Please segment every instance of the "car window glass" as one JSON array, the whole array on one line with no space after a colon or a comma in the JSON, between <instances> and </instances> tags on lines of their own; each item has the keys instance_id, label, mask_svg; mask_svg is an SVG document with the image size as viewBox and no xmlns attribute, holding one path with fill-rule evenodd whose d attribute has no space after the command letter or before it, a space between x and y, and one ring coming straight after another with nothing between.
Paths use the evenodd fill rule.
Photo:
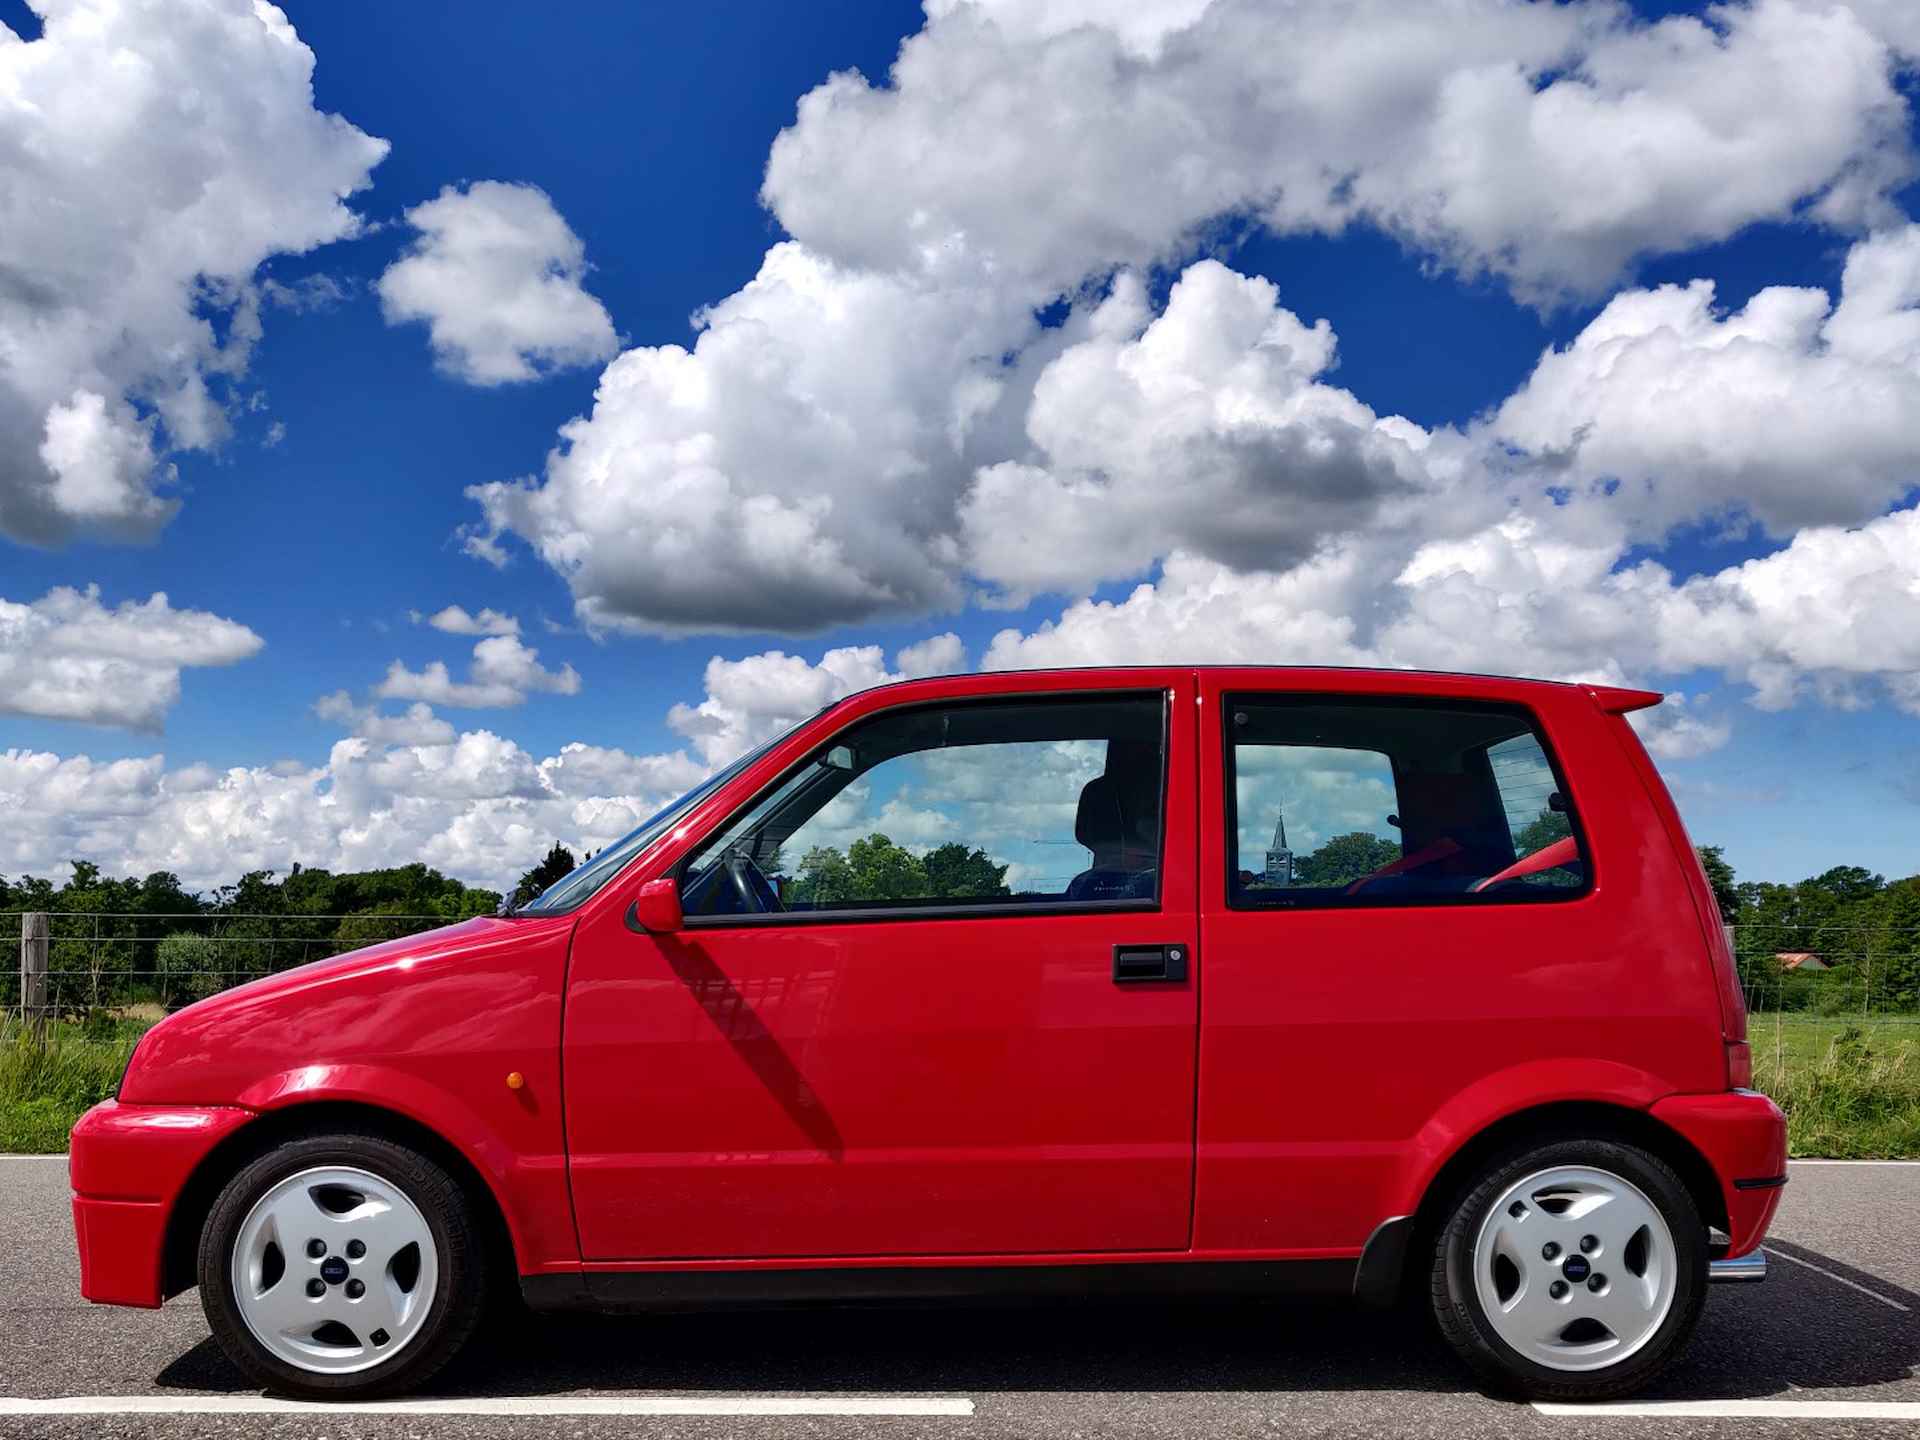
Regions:
<instances>
[{"instance_id":1,"label":"car window glass","mask_svg":"<svg viewBox=\"0 0 1920 1440\"><path fill-rule=\"evenodd\" d=\"M1379 751L1306 745L1260 744L1241 748L1236 773L1237 838L1241 884L1258 891L1344 885L1401 857L1398 831L1388 822L1397 802L1389 758Z\"/></svg>"},{"instance_id":2,"label":"car window glass","mask_svg":"<svg viewBox=\"0 0 1920 1440\"><path fill-rule=\"evenodd\" d=\"M1254 696L1229 698L1226 713L1232 823L1229 898L1235 905L1299 907L1451 902L1476 903L1562 898L1584 890L1588 869L1572 811L1544 742L1525 711L1501 705Z\"/></svg>"},{"instance_id":3,"label":"car window glass","mask_svg":"<svg viewBox=\"0 0 1920 1440\"><path fill-rule=\"evenodd\" d=\"M1163 696L1112 699L971 703L889 712L846 731L771 787L698 849L681 872L682 905L689 917L1124 901L1152 903L1158 894L1163 771Z\"/></svg>"}]
</instances>

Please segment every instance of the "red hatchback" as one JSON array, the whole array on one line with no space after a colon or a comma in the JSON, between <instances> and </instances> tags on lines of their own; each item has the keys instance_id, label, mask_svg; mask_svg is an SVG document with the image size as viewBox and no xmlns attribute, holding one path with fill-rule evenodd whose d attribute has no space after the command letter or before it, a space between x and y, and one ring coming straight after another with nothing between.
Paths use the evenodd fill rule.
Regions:
<instances>
[{"instance_id":1,"label":"red hatchback","mask_svg":"<svg viewBox=\"0 0 1920 1440\"><path fill-rule=\"evenodd\" d=\"M1418 1291L1465 1360L1498 1387L1558 1398L1616 1396L1644 1383L1681 1351L1713 1278L1753 1279L1786 1170L1783 1116L1749 1081L1742 999L1712 898L1671 801L1623 715L1659 700L1653 693L1473 677L1327 670L1155 668L959 677L911 682L850 697L716 776L520 910L316 963L196 1003L146 1034L118 1091L75 1126L70 1167L86 1297L145 1307L198 1283L214 1336L250 1376L295 1396L365 1397L416 1386L456 1352L501 1286L540 1309L658 1310L698 1304L978 1295L1337 1291L1379 1304Z\"/></svg>"}]
</instances>

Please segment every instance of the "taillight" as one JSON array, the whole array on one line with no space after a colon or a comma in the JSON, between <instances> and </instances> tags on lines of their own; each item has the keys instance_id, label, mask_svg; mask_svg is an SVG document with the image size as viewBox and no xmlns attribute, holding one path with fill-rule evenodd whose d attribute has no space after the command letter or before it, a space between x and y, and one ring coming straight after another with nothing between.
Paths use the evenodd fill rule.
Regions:
<instances>
[{"instance_id":1,"label":"taillight","mask_svg":"<svg viewBox=\"0 0 1920 1440\"><path fill-rule=\"evenodd\" d=\"M1751 1089L1753 1082L1752 1055L1750 1045L1744 1041L1726 1043L1726 1051L1729 1089Z\"/></svg>"}]
</instances>

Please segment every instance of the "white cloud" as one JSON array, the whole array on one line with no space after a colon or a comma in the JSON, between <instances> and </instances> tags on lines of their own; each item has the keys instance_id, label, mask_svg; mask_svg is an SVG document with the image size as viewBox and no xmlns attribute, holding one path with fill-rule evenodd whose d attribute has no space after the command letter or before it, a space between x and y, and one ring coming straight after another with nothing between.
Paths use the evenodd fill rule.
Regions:
<instances>
[{"instance_id":1,"label":"white cloud","mask_svg":"<svg viewBox=\"0 0 1920 1440\"><path fill-rule=\"evenodd\" d=\"M969 668L964 642L954 633L946 632L901 649L896 656L896 666L904 678L921 678L965 672Z\"/></svg>"},{"instance_id":2,"label":"white cloud","mask_svg":"<svg viewBox=\"0 0 1920 1440\"><path fill-rule=\"evenodd\" d=\"M260 324L256 271L273 255L302 252L354 233L360 222L343 198L365 186L388 146L313 106L313 57L277 8L238 0L47 0L41 37L25 42L0 24L0 93L8 116L0 140L0 213L6 216L0 272L0 534L40 545L77 535L110 540L151 540L179 508L166 455L216 445L227 434L228 384L245 370Z\"/></svg>"},{"instance_id":3,"label":"white cloud","mask_svg":"<svg viewBox=\"0 0 1920 1440\"><path fill-rule=\"evenodd\" d=\"M981 470L961 511L969 568L1022 599L1036 591L1079 593L1104 580L1140 574L1171 548L1189 549L1247 568L1278 569L1309 555L1326 536L1365 526L1394 497L1413 495L1425 479L1426 432L1403 420L1382 420L1348 392L1316 382L1334 361L1335 339L1326 321L1310 327L1279 304L1275 285L1206 260L1184 271L1158 317L1150 317L1142 282L1124 272L1090 318L1086 337L1062 351L1039 375L1025 424L1040 463L1007 462Z\"/></svg>"},{"instance_id":4,"label":"white cloud","mask_svg":"<svg viewBox=\"0 0 1920 1440\"><path fill-rule=\"evenodd\" d=\"M1081 601L1031 633L1003 629L988 648L986 668L1155 662L1311 663L1490 671L1610 683L1707 670L1750 685L1755 703L1774 709L1809 694L1832 703L1857 703L1879 693L1920 714L1920 510L1907 508L1855 529L1809 528L1776 553L1713 573L1680 580L1652 559L1623 567L1628 539L1587 517L1515 516L1466 538L1419 544L1387 587L1376 587L1379 552L1338 548L1283 574L1243 575L1215 562L1176 554L1156 582L1140 585L1121 602ZM1668 722L1674 746L1699 747L1720 732L1720 721Z\"/></svg>"},{"instance_id":5,"label":"white cloud","mask_svg":"<svg viewBox=\"0 0 1920 1440\"><path fill-rule=\"evenodd\" d=\"M459 605L450 605L424 619L424 623L445 633L468 636L489 636L518 635L520 627L517 618L484 607L476 614L470 614Z\"/></svg>"},{"instance_id":6,"label":"white cloud","mask_svg":"<svg viewBox=\"0 0 1920 1440\"><path fill-rule=\"evenodd\" d=\"M435 745L450 743L456 737L452 725L436 716L429 705L418 701L399 713L382 713L377 707L357 705L347 690L330 692L315 702L314 711L321 718L341 724L353 734L380 744Z\"/></svg>"},{"instance_id":7,"label":"white cloud","mask_svg":"<svg viewBox=\"0 0 1920 1440\"><path fill-rule=\"evenodd\" d=\"M1005 384L997 357L1034 325L1023 305L835 267L793 244L776 245L749 286L697 317L701 332L691 351L672 344L628 350L601 375L592 415L567 423L542 481L494 482L468 491L482 505L488 529L469 539L469 549L500 563L502 531L521 534L572 585L578 616L590 626L655 632L762 630L803 633L880 614L920 611L959 603L954 510Z\"/></svg>"},{"instance_id":8,"label":"white cloud","mask_svg":"<svg viewBox=\"0 0 1920 1440\"><path fill-rule=\"evenodd\" d=\"M527 184L481 181L462 189L448 185L436 198L407 210L405 219L419 234L405 255L384 272L377 284L388 324L426 322L437 364L469 384L488 386L532 380L553 372L606 360L616 352L617 340L609 313L582 285L586 269L585 247L541 189Z\"/></svg>"},{"instance_id":9,"label":"white cloud","mask_svg":"<svg viewBox=\"0 0 1920 1440\"><path fill-rule=\"evenodd\" d=\"M555 672L538 664L538 651L524 645L515 634L499 634L476 643L466 681L454 681L445 662L433 661L419 671L410 670L402 661L395 659L374 692L378 698L412 700L462 708L497 708L521 705L530 693L578 694L581 679L570 663Z\"/></svg>"},{"instance_id":10,"label":"white cloud","mask_svg":"<svg viewBox=\"0 0 1920 1440\"><path fill-rule=\"evenodd\" d=\"M1648 25L1611 0L1550 6L1479 0L1425 7L1396 0L1215 0L1212 6L940 1L922 31L905 43L884 87L843 71L801 99L797 121L773 145L763 196L791 235L833 259L887 270L987 272L1041 292L1064 290L1102 267L1170 258L1219 216L1248 215L1275 229L1335 232L1356 221L1376 224L1463 271L1500 273L1527 294L1599 290L1641 254L1687 249L1808 207L1844 225L1887 213L1886 197L1911 171L1904 104L1893 84L1888 48L1847 9L1815 0L1756 0Z\"/></svg>"},{"instance_id":11,"label":"white cloud","mask_svg":"<svg viewBox=\"0 0 1920 1440\"><path fill-rule=\"evenodd\" d=\"M0 599L0 712L157 731L180 694L180 673L184 668L233 665L256 654L265 642L245 625L201 611L174 609L163 592L143 602L127 601L111 608L101 604L97 585L82 591L60 586L31 604Z\"/></svg>"},{"instance_id":12,"label":"white cloud","mask_svg":"<svg viewBox=\"0 0 1920 1440\"><path fill-rule=\"evenodd\" d=\"M1545 353L1527 383L1501 407L1492 424L1497 439L1548 461L1564 484L1620 481L1640 534L1656 539L1677 522L1726 513L1751 513L1776 534L1790 534L1801 525L1867 521L1909 491L1920 467L1920 227L1908 227L1864 240L1849 254L1838 304L1820 289L1771 288L1759 292L1736 314L1716 311L1711 281L1619 294L1566 348Z\"/></svg>"},{"instance_id":13,"label":"white cloud","mask_svg":"<svg viewBox=\"0 0 1920 1440\"><path fill-rule=\"evenodd\" d=\"M577 616L593 630L810 633L844 623L957 609L984 583L991 604L1141 575L1175 551L1274 572L1368 531L1462 537L1555 482L1602 480L1605 466L1636 468L1634 533L1655 540L1677 522L1720 514L1747 483L1771 524L1865 520L1894 498L1905 383L1848 310L1898 329L1901 257L1865 246L1824 332L1808 292L1770 292L1740 317L1716 317L1704 291L1624 295L1571 351L1551 356L1495 426L1425 431L1327 383L1334 337L1281 306L1275 288L1209 261L1190 266L1157 316L1127 266L1179 261L1221 221L1325 232L1369 222L1465 273L1496 272L1528 299L1595 293L1644 255L1690 248L1769 218L1849 228L1885 223L1913 161L1893 50L1858 17L1823 0L1755 0L1647 25L1622 4L1464 0L1440 9L1369 0L986 3L937 0L882 87L843 73L811 93L772 149L763 197L788 231L747 287L700 314L695 345L634 348L607 367L591 415L568 423L543 475L481 484L469 551L503 565L516 535L570 583ZM1881 388L1833 486L1805 482L1809 446L1772 446L1742 415L1769 407L1768 386L1821 374ZM1716 431L1639 423L1664 383L1703 394ZM1610 330L1641 341L1629 363L1591 354ZM1073 302L1064 326L1038 327L1034 310L1063 295Z\"/></svg>"}]
</instances>

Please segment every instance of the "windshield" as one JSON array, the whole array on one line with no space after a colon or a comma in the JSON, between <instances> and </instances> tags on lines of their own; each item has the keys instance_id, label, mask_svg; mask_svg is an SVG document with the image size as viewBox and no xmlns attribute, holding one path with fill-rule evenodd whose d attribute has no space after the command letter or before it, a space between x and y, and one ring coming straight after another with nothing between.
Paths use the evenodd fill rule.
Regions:
<instances>
[{"instance_id":1,"label":"windshield","mask_svg":"<svg viewBox=\"0 0 1920 1440\"><path fill-rule=\"evenodd\" d=\"M649 818L633 831L569 873L525 905L502 912L517 915L548 915L561 913L579 906L612 879L627 863L672 827L676 820L797 730L797 725L731 763Z\"/></svg>"}]
</instances>

